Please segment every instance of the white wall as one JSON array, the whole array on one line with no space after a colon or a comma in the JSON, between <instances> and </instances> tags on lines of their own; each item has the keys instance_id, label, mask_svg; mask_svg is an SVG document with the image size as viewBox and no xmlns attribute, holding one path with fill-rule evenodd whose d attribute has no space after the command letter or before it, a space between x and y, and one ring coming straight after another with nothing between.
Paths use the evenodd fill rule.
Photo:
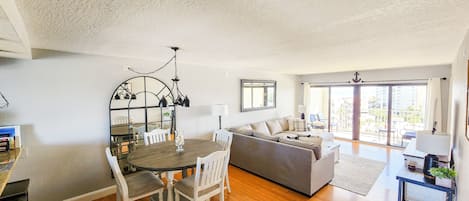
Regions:
<instances>
[{"instance_id":1,"label":"white wall","mask_svg":"<svg viewBox=\"0 0 469 201\"><path fill-rule=\"evenodd\" d=\"M468 54L469 50L469 32L468 32L459 50L456 58L452 65L452 73L453 77L451 85L451 102L450 127L450 131L453 136L454 150L454 157L456 169L458 173L457 179L458 193L458 201L464 201L469 199L469 193L468 189L469 183L469 172L466 167L469 167L469 141L465 138L466 120L466 98L467 88L466 88L468 72L468 62L469 58Z\"/></svg>"},{"instance_id":2,"label":"white wall","mask_svg":"<svg viewBox=\"0 0 469 201\"><path fill-rule=\"evenodd\" d=\"M395 80L404 80L427 79L434 77L438 77L442 78L446 76L447 80L441 80L442 102L442 111L447 111L448 111L449 91L449 85L451 77L451 65L449 64L447 65L424 66L418 67L409 67L392 69L376 70L363 71L359 71L360 75L359 76L365 81L372 81ZM350 81L354 76L354 72L339 72L341 73L336 73L314 74L299 76L299 82L312 82L316 83L321 82L343 82ZM302 89L298 91L300 104L302 103L303 98L303 94ZM442 127L443 131L447 130L447 121L442 122ZM448 119L448 112L443 112L442 117L444 120Z\"/></svg>"},{"instance_id":3,"label":"white wall","mask_svg":"<svg viewBox=\"0 0 469 201\"><path fill-rule=\"evenodd\" d=\"M123 69L127 64L139 67L145 66L147 70L162 63L161 62L141 61L117 58L45 51L41 51L36 60L18 60L0 59L0 90L4 93L11 103L10 107L0 111L0 124L22 124L23 144L25 148L23 157L18 163L11 180L31 178L30 193L31 200L59 200L107 186L113 182L104 155L104 147L108 145L109 135L108 103L114 89L120 82L136 75ZM192 107L178 110L178 129L183 130L187 137L201 138L205 137L218 126L217 118L210 116L210 104L224 103L229 105L230 115L222 119L225 127L294 114L296 76L236 70L221 69L179 64L182 89L190 96ZM239 113L240 78L257 79L272 79L278 81L277 109ZM154 75L154 76L168 83L173 73L172 69L167 69ZM180 53L178 61L184 61L184 54Z\"/></svg>"}]
</instances>

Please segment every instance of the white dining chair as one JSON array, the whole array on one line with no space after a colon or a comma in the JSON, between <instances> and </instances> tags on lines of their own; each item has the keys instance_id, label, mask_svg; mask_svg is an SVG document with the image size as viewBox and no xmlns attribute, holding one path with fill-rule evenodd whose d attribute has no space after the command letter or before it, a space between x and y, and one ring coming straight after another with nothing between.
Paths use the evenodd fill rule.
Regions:
<instances>
[{"instance_id":1,"label":"white dining chair","mask_svg":"<svg viewBox=\"0 0 469 201\"><path fill-rule=\"evenodd\" d=\"M213 141L219 144L224 148L222 149L228 152L228 158L229 160L230 153L231 143L232 145L233 134L230 132L224 129L219 129L221 130L217 130L213 133L212 140ZM231 189L229 181L228 170L228 166L227 168L225 178L226 186L229 193L231 193Z\"/></svg>"},{"instance_id":2,"label":"white dining chair","mask_svg":"<svg viewBox=\"0 0 469 201\"><path fill-rule=\"evenodd\" d=\"M164 142L168 140L170 132L169 129L155 129L149 132L144 132L144 144L147 145L153 144L155 143Z\"/></svg>"},{"instance_id":3,"label":"white dining chair","mask_svg":"<svg viewBox=\"0 0 469 201\"><path fill-rule=\"evenodd\" d=\"M229 158L228 155L228 151L219 151L212 153L205 157L197 157L196 174L185 178L176 183L174 187L175 191L175 201L180 201L180 195L192 201L208 200L211 197L219 194L219 200L222 201L224 200L224 179L226 171Z\"/></svg>"},{"instance_id":4,"label":"white dining chair","mask_svg":"<svg viewBox=\"0 0 469 201\"><path fill-rule=\"evenodd\" d=\"M157 128L159 129L155 129L149 132L144 132L144 144L147 145L168 141L169 139L170 130L168 129L161 129ZM160 178L163 177L163 172L155 172L153 173L160 176Z\"/></svg>"},{"instance_id":5,"label":"white dining chair","mask_svg":"<svg viewBox=\"0 0 469 201\"><path fill-rule=\"evenodd\" d=\"M159 200L163 200L163 195L164 185L162 181L156 176L152 173L148 171L142 171L131 174L124 177L119 167L116 157L111 154L109 147L107 147L105 151L107 159L112 170L116 183L117 188L116 195L117 200L124 201L132 201L136 200L156 194L159 196Z\"/></svg>"}]
</instances>

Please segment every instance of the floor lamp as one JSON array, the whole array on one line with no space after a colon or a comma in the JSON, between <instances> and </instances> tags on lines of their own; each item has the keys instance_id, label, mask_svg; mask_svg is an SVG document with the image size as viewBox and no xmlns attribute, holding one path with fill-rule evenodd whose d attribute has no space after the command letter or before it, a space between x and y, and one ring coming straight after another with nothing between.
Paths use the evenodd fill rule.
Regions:
<instances>
[{"instance_id":1,"label":"floor lamp","mask_svg":"<svg viewBox=\"0 0 469 201\"><path fill-rule=\"evenodd\" d=\"M223 116L227 116L228 114L228 106L225 104L215 104L217 105L213 105L211 109L212 115L213 116L218 116L219 120L219 129L222 129L221 122L221 117Z\"/></svg>"}]
</instances>

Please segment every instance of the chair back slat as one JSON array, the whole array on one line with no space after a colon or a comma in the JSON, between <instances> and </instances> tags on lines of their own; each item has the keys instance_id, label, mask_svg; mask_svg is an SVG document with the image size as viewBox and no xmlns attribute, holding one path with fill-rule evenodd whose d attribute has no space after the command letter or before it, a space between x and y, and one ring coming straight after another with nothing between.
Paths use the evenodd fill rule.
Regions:
<instances>
[{"instance_id":1,"label":"chair back slat","mask_svg":"<svg viewBox=\"0 0 469 201\"><path fill-rule=\"evenodd\" d=\"M169 135L169 129L155 129L150 132L145 132L144 135L144 144L147 145L153 144L156 143L163 142L167 140Z\"/></svg>"},{"instance_id":2,"label":"chair back slat","mask_svg":"<svg viewBox=\"0 0 469 201\"><path fill-rule=\"evenodd\" d=\"M219 129L221 130L217 130L213 133L212 140L213 141L219 144L223 147L224 150L230 150L232 142L233 136L234 135L230 132L224 129Z\"/></svg>"},{"instance_id":3,"label":"chair back slat","mask_svg":"<svg viewBox=\"0 0 469 201\"><path fill-rule=\"evenodd\" d=\"M120 195L123 201L125 201L129 199L128 196L129 196L128 191L128 187L126 182L124 176L123 176L117 161L117 158L111 154L110 149L108 146L105 151L108 162L111 167L114 177L116 181L117 189L117 191Z\"/></svg>"},{"instance_id":4,"label":"chair back slat","mask_svg":"<svg viewBox=\"0 0 469 201\"><path fill-rule=\"evenodd\" d=\"M203 158L199 157L197 159L196 173L194 183L195 181L194 188L194 196L198 198L198 192L202 191L211 187L218 184L218 185L223 186L223 182L228 162L228 151L217 151ZM202 169L203 166L203 171Z\"/></svg>"}]
</instances>

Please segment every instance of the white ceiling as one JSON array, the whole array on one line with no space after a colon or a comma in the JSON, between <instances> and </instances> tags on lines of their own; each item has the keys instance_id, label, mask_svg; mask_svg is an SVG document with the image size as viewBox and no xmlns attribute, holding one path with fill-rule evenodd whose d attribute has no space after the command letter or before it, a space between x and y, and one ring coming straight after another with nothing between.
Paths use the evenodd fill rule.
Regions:
<instances>
[{"instance_id":1,"label":"white ceiling","mask_svg":"<svg viewBox=\"0 0 469 201\"><path fill-rule=\"evenodd\" d=\"M469 25L469 0L274 0L87 0L17 0L18 6L28 30L32 47L93 54L163 60L169 58L171 53L167 46L175 45L183 47L178 59L182 63L219 67L256 69L295 74L331 72L451 63Z\"/></svg>"}]
</instances>

